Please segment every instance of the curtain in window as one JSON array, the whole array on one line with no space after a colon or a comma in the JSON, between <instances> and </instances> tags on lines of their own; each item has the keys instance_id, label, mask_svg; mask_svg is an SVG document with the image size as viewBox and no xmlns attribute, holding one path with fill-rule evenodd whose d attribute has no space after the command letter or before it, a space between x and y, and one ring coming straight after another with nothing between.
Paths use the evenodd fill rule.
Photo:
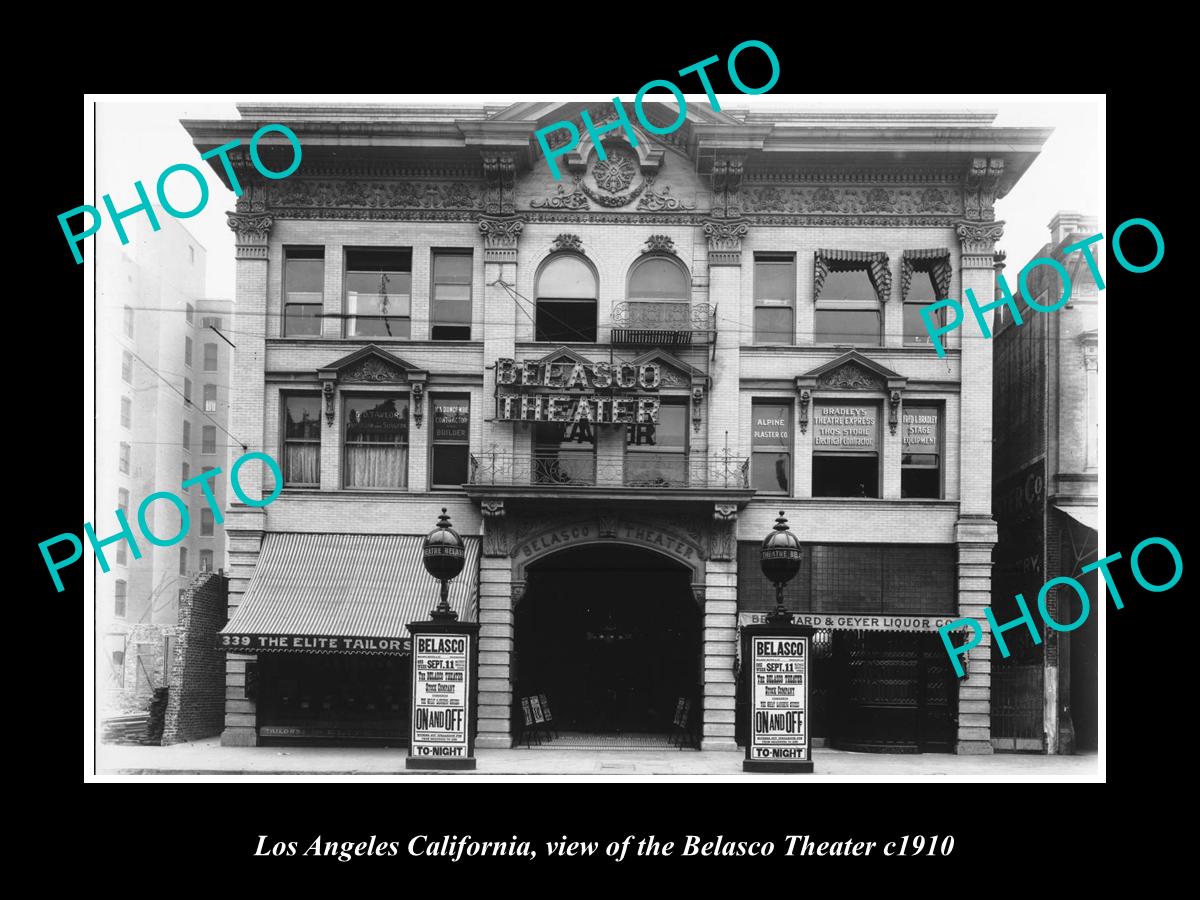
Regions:
<instances>
[{"instance_id":1,"label":"curtain in window","mask_svg":"<svg viewBox=\"0 0 1200 900\"><path fill-rule=\"evenodd\" d=\"M320 447L319 443L290 443L285 446L284 467L284 481L288 484L319 484L319 455Z\"/></svg>"},{"instance_id":2,"label":"curtain in window","mask_svg":"<svg viewBox=\"0 0 1200 900\"><path fill-rule=\"evenodd\" d=\"M346 445L345 451L346 483L350 488L381 487L401 488L406 487L406 478L408 462L408 447L392 445L375 446L361 445Z\"/></svg>"}]
</instances>

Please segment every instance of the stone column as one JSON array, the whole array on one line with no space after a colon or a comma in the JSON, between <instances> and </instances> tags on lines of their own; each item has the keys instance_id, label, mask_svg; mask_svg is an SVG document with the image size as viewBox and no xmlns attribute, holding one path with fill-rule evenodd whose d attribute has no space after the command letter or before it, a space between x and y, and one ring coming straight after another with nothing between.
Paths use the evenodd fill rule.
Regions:
<instances>
[{"instance_id":1,"label":"stone column","mask_svg":"<svg viewBox=\"0 0 1200 900\"><path fill-rule=\"evenodd\" d=\"M968 309L963 326L959 330L961 352L959 518L955 528L958 553L958 615L985 622L984 608L991 604L992 551L997 539L997 526L991 515L992 441L992 363L993 341L984 337ZM994 244L1003 234L1003 222L991 221L991 197L996 189L984 177L968 184L968 194L977 181L980 200L967 208L978 210L981 219L961 222L956 229L961 242L961 286L964 294L970 288L980 303L990 302L995 293ZM968 676L959 680L958 754L992 754L990 707L992 634L987 630L979 644L969 651L964 667ZM1002 172L1003 161L993 160L985 171ZM978 160L972 170L980 169Z\"/></svg>"},{"instance_id":2,"label":"stone column","mask_svg":"<svg viewBox=\"0 0 1200 900\"><path fill-rule=\"evenodd\" d=\"M264 212L237 212L229 214L228 225L236 233L236 297L235 316L238 339L233 361L237 377L230 379L230 430L255 449L261 447L264 435L265 359L265 339L268 316L268 241L274 218ZM267 509L247 506L238 500L235 493L228 490L225 529L230 576L227 612L232 616L241 601L255 569L267 521ZM225 726L220 743L231 746L256 746L256 702L247 698L245 688L247 664L256 660L255 654L226 654ZM268 469L254 461L239 469L239 482L247 496L258 499L275 489ZM250 189L238 203L254 195ZM234 448L234 455L241 456L240 448Z\"/></svg>"},{"instance_id":3,"label":"stone column","mask_svg":"<svg viewBox=\"0 0 1200 900\"><path fill-rule=\"evenodd\" d=\"M737 620L736 505L719 503L713 509L705 583L703 638L703 665L704 673L702 750L736 750L735 727L736 705L736 676L734 668L736 656Z\"/></svg>"},{"instance_id":4,"label":"stone column","mask_svg":"<svg viewBox=\"0 0 1200 900\"><path fill-rule=\"evenodd\" d=\"M511 668L514 634L514 600L509 536L510 532L504 500L486 500L481 505L484 530L481 562L479 610L480 632L478 717L477 747L506 749L512 746L511 721L511 706L513 693Z\"/></svg>"}]
</instances>

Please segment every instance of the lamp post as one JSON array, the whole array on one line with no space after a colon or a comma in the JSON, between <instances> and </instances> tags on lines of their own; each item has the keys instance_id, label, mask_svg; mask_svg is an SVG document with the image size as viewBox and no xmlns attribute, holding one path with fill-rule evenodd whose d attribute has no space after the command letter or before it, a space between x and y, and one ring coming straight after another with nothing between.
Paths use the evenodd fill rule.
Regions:
<instances>
[{"instance_id":1,"label":"lamp post","mask_svg":"<svg viewBox=\"0 0 1200 900\"><path fill-rule=\"evenodd\" d=\"M745 673L746 707L751 718L743 770L758 772L813 772L808 717L808 668L810 628L794 625L784 598L784 586L798 574L803 557L803 549L796 535L789 530L784 512L780 512L773 529L763 540L760 549L760 566L765 577L775 584L777 609L760 624L751 624L742 629L742 662Z\"/></svg>"},{"instance_id":2,"label":"lamp post","mask_svg":"<svg viewBox=\"0 0 1200 900\"><path fill-rule=\"evenodd\" d=\"M424 538L423 564L431 576L440 582L440 599L427 620L408 623L413 640L411 677L412 693L409 754L405 768L456 769L475 769L476 761L473 755L476 727L477 687L476 665L479 623L461 622L449 603L449 582L462 572L466 559L465 542L452 527L444 507L436 527Z\"/></svg>"}]
</instances>

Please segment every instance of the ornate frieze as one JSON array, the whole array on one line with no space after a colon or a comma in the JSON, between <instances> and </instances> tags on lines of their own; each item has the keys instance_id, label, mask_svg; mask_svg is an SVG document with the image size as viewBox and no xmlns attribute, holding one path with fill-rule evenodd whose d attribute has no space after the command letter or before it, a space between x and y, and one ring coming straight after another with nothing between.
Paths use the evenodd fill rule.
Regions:
<instances>
[{"instance_id":1,"label":"ornate frieze","mask_svg":"<svg viewBox=\"0 0 1200 900\"><path fill-rule=\"evenodd\" d=\"M478 227L484 239L484 262L516 262L518 242L524 227L524 220L519 216L501 217L484 216L479 219Z\"/></svg>"},{"instance_id":2,"label":"ornate frieze","mask_svg":"<svg viewBox=\"0 0 1200 900\"><path fill-rule=\"evenodd\" d=\"M882 390L885 386L884 381L875 374L852 362L848 362L830 371L823 374L818 378L818 387L823 388L847 390Z\"/></svg>"},{"instance_id":3,"label":"ornate frieze","mask_svg":"<svg viewBox=\"0 0 1200 900\"><path fill-rule=\"evenodd\" d=\"M367 357L339 373L339 380L343 382L368 383L399 383L407 380L405 370L376 357Z\"/></svg>"},{"instance_id":4,"label":"ornate frieze","mask_svg":"<svg viewBox=\"0 0 1200 900\"><path fill-rule=\"evenodd\" d=\"M659 191L654 188L655 180L653 176L647 176L646 189L639 200L637 210L696 210L696 205L673 197L670 193L671 187L664 185Z\"/></svg>"},{"instance_id":5,"label":"ornate frieze","mask_svg":"<svg viewBox=\"0 0 1200 900\"><path fill-rule=\"evenodd\" d=\"M479 185L466 182L332 180L296 179L289 178L266 186L266 205L275 214L288 218L400 218L404 216L388 214L411 210L484 210L484 200ZM345 211L346 215L334 215L338 211Z\"/></svg>"},{"instance_id":6,"label":"ornate frieze","mask_svg":"<svg viewBox=\"0 0 1200 900\"><path fill-rule=\"evenodd\" d=\"M847 188L824 185L811 187L773 186L747 186L741 193L744 214L768 213L797 214L832 213L850 215L887 215L906 216L924 214L963 215L962 191L951 187L912 187L896 188L879 186Z\"/></svg>"},{"instance_id":7,"label":"ornate frieze","mask_svg":"<svg viewBox=\"0 0 1200 900\"><path fill-rule=\"evenodd\" d=\"M731 218L740 216L743 211L742 187L745 156L738 154L719 154L714 160L710 175L713 193L712 206L712 215L721 218Z\"/></svg>"},{"instance_id":8,"label":"ornate frieze","mask_svg":"<svg viewBox=\"0 0 1200 900\"><path fill-rule=\"evenodd\" d=\"M560 182L555 184L555 193L548 198L534 199L530 201L530 206L536 209L540 208L551 209L568 209L577 210L590 208L589 202L581 187L581 180L579 176L574 176L572 180L572 190L568 193Z\"/></svg>"}]
</instances>

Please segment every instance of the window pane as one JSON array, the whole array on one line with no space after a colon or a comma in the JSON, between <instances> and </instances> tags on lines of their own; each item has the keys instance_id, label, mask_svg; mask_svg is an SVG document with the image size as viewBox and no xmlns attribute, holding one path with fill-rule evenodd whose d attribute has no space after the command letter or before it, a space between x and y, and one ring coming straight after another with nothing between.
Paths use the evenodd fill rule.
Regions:
<instances>
[{"instance_id":1,"label":"window pane","mask_svg":"<svg viewBox=\"0 0 1200 900\"><path fill-rule=\"evenodd\" d=\"M758 491L770 493L790 493L791 454L775 452L753 452L752 457L752 487Z\"/></svg>"},{"instance_id":2,"label":"window pane","mask_svg":"<svg viewBox=\"0 0 1200 900\"><path fill-rule=\"evenodd\" d=\"M375 397L348 398L344 405L346 420L345 482L348 487L377 487L398 488L407 487L408 437L408 403L405 397L384 395Z\"/></svg>"},{"instance_id":3,"label":"window pane","mask_svg":"<svg viewBox=\"0 0 1200 900\"><path fill-rule=\"evenodd\" d=\"M208 343L204 345L204 371L217 371L218 365L218 346L214 343Z\"/></svg>"},{"instance_id":4,"label":"window pane","mask_svg":"<svg viewBox=\"0 0 1200 900\"><path fill-rule=\"evenodd\" d=\"M211 509L206 508L201 510L201 523L200 532L202 536L212 536L214 533L214 516Z\"/></svg>"},{"instance_id":5,"label":"window pane","mask_svg":"<svg viewBox=\"0 0 1200 900\"><path fill-rule=\"evenodd\" d=\"M868 272L864 269L848 271L829 271L823 283L819 299L831 299L854 300L878 303L878 298Z\"/></svg>"},{"instance_id":6,"label":"window pane","mask_svg":"<svg viewBox=\"0 0 1200 900\"><path fill-rule=\"evenodd\" d=\"M630 278L629 297L637 298L690 299L689 277L678 265L664 258L653 257L643 261L637 265Z\"/></svg>"},{"instance_id":7,"label":"window pane","mask_svg":"<svg viewBox=\"0 0 1200 900\"><path fill-rule=\"evenodd\" d=\"M919 498L936 499L940 498L940 471L936 468L912 468L906 467L902 469L901 494L902 498Z\"/></svg>"},{"instance_id":8,"label":"window pane","mask_svg":"<svg viewBox=\"0 0 1200 900\"><path fill-rule=\"evenodd\" d=\"M179 551L179 571L180 575L186 575L188 567L188 548L182 546Z\"/></svg>"},{"instance_id":9,"label":"window pane","mask_svg":"<svg viewBox=\"0 0 1200 900\"><path fill-rule=\"evenodd\" d=\"M442 283L470 284L472 271L472 255L465 254L437 253L434 257L434 270L433 275L435 282Z\"/></svg>"},{"instance_id":10,"label":"window pane","mask_svg":"<svg viewBox=\"0 0 1200 900\"><path fill-rule=\"evenodd\" d=\"M905 303L903 311L904 325L904 337L905 343L914 344L931 344L933 339L925 324L920 312L924 304ZM940 327L944 325L946 308L942 307L933 312L932 318L936 326Z\"/></svg>"},{"instance_id":11,"label":"window pane","mask_svg":"<svg viewBox=\"0 0 1200 900\"><path fill-rule=\"evenodd\" d=\"M791 493L792 404L779 402L759 402L752 405L751 435L752 439L751 476L751 486L760 491L774 493Z\"/></svg>"},{"instance_id":12,"label":"window pane","mask_svg":"<svg viewBox=\"0 0 1200 900\"><path fill-rule=\"evenodd\" d=\"M215 426L203 426L202 433L202 453L216 453L216 430Z\"/></svg>"},{"instance_id":13,"label":"window pane","mask_svg":"<svg viewBox=\"0 0 1200 900\"><path fill-rule=\"evenodd\" d=\"M213 572L213 551L208 549L200 550L200 572Z\"/></svg>"},{"instance_id":14,"label":"window pane","mask_svg":"<svg viewBox=\"0 0 1200 900\"><path fill-rule=\"evenodd\" d=\"M447 301L470 301L471 297L471 292L470 285L458 284L435 284L434 289L434 299L440 303Z\"/></svg>"},{"instance_id":15,"label":"window pane","mask_svg":"<svg viewBox=\"0 0 1200 900\"><path fill-rule=\"evenodd\" d=\"M439 397L433 399L433 439L435 443L466 443L469 439L469 397Z\"/></svg>"},{"instance_id":16,"label":"window pane","mask_svg":"<svg viewBox=\"0 0 1200 900\"><path fill-rule=\"evenodd\" d=\"M320 440L320 398L316 396L288 396L285 401L285 439L299 438Z\"/></svg>"},{"instance_id":17,"label":"window pane","mask_svg":"<svg viewBox=\"0 0 1200 900\"><path fill-rule=\"evenodd\" d=\"M285 292L289 295L297 293L314 294L319 300L323 295L324 263L323 259L295 259L289 253L285 269Z\"/></svg>"},{"instance_id":18,"label":"window pane","mask_svg":"<svg viewBox=\"0 0 1200 900\"><path fill-rule=\"evenodd\" d=\"M193 357L193 343L191 337L185 337L185 364L189 366L192 365Z\"/></svg>"},{"instance_id":19,"label":"window pane","mask_svg":"<svg viewBox=\"0 0 1200 900\"><path fill-rule=\"evenodd\" d=\"M536 340L566 343L573 342L594 342L596 338L596 303L592 301L567 301L539 300L537 304L536 325Z\"/></svg>"},{"instance_id":20,"label":"window pane","mask_svg":"<svg viewBox=\"0 0 1200 900\"><path fill-rule=\"evenodd\" d=\"M468 457L469 449L468 445L438 445L433 448L433 484L439 486L458 486L464 484L467 480Z\"/></svg>"},{"instance_id":21,"label":"window pane","mask_svg":"<svg viewBox=\"0 0 1200 900\"><path fill-rule=\"evenodd\" d=\"M627 425L627 445L629 450L635 452L685 452L687 436L687 407L682 404L661 403L658 424Z\"/></svg>"},{"instance_id":22,"label":"window pane","mask_svg":"<svg viewBox=\"0 0 1200 900\"><path fill-rule=\"evenodd\" d=\"M193 324L194 318L194 308L192 304L188 303L185 306L185 320L187 324Z\"/></svg>"},{"instance_id":23,"label":"window pane","mask_svg":"<svg viewBox=\"0 0 1200 900\"><path fill-rule=\"evenodd\" d=\"M777 299L791 301L795 295L795 271L793 261L760 260L755 262L754 290L756 299Z\"/></svg>"},{"instance_id":24,"label":"window pane","mask_svg":"<svg viewBox=\"0 0 1200 900\"><path fill-rule=\"evenodd\" d=\"M346 250L346 266L347 272L411 272L411 250L379 249L368 249L366 250Z\"/></svg>"},{"instance_id":25,"label":"window pane","mask_svg":"<svg viewBox=\"0 0 1200 900\"><path fill-rule=\"evenodd\" d=\"M186 376L184 380L183 392L184 400L188 403L192 402L191 401L192 382Z\"/></svg>"},{"instance_id":26,"label":"window pane","mask_svg":"<svg viewBox=\"0 0 1200 900\"><path fill-rule=\"evenodd\" d=\"M794 339L793 310L789 307L757 307L754 311L754 342L759 343L773 343L792 344Z\"/></svg>"},{"instance_id":27,"label":"window pane","mask_svg":"<svg viewBox=\"0 0 1200 900\"><path fill-rule=\"evenodd\" d=\"M122 426L127 428L131 427L131 403L130 399L126 397L121 398L120 420Z\"/></svg>"},{"instance_id":28,"label":"window pane","mask_svg":"<svg viewBox=\"0 0 1200 900\"><path fill-rule=\"evenodd\" d=\"M321 335L321 317L322 307L317 305L300 305L290 304L286 307L285 314L284 332L285 336L296 336Z\"/></svg>"},{"instance_id":29,"label":"window pane","mask_svg":"<svg viewBox=\"0 0 1200 900\"><path fill-rule=\"evenodd\" d=\"M912 273L905 301L926 304L931 303L941 298L937 298L931 272L917 270Z\"/></svg>"},{"instance_id":30,"label":"window pane","mask_svg":"<svg viewBox=\"0 0 1200 900\"><path fill-rule=\"evenodd\" d=\"M563 255L555 258L542 269L538 281L537 296L560 299L573 298L583 298L594 299L597 295L596 279L591 269L577 256Z\"/></svg>"},{"instance_id":31,"label":"window pane","mask_svg":"<svg viewBox=\"0 0 1200 900\"><path fill-rule=\"evenodd\" d=\"M434 308L434 321L438 323L446 323L471 324L471 302L468 298L462 300L458 299L450 300L438 299Z\"/></svg>"},{"instance_id":32,"label":"window pane","mask_svg":"<svg viewBox=\"0 0 1200 900\"><path fill-rule=\"evenodd\" d=\"M878 458L875 454L860 456L824 456L813 454L813 497L878 497Z\"/></svg>"},{"instance_id":33,"label":"window pane","mask_svg":"<svg viewBox=\"0 0 1200 900\"><path fill-rule=\"evenodd\" d=\"M816 341L820 343L856 344L878 346L880 339L880 319L878 310L840 310L818 309L815 311Z\"/></svg>"}]
</instances>

